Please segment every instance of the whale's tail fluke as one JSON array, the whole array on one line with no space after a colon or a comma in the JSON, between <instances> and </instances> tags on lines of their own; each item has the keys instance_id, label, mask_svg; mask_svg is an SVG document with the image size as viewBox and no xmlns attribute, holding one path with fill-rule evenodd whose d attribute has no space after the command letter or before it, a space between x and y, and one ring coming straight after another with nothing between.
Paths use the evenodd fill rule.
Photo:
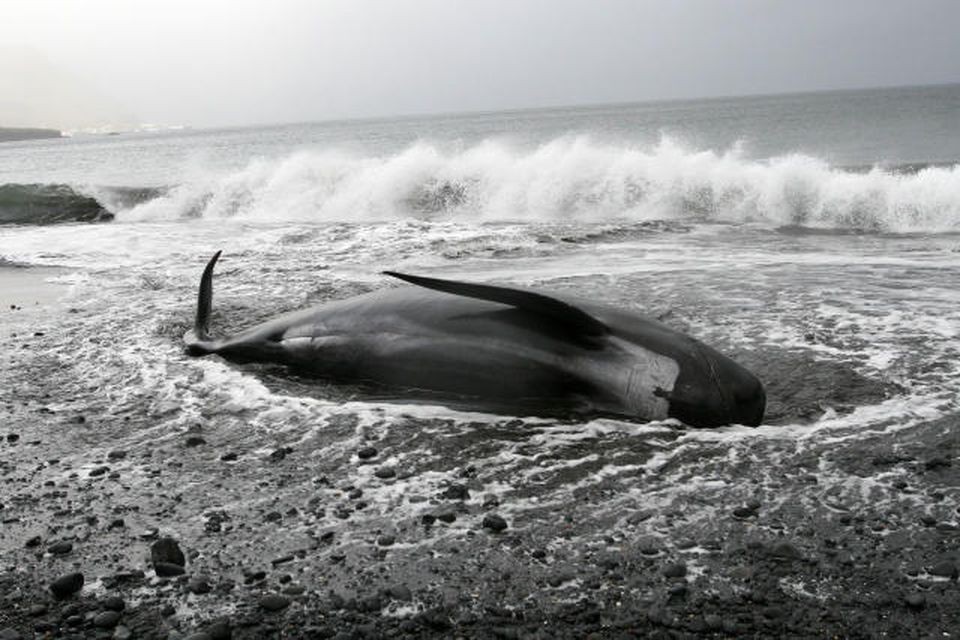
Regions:
<instances>
[{"instance_id":1,"label":"whale's tail fluke","mask_svg":"<svg viewBox=\"0 0 960 640\"><path fill-rule=\"evenodd\" d=\"M204 270L202 275L198 294L197 307L194 328L183 336L188 352L192 355L203 355L216 351L216 345L209 335L209 323L212 306L213 289L212 282L214 268L222 252L218 250L209 261Z\"/></svg>"}]
</instances>

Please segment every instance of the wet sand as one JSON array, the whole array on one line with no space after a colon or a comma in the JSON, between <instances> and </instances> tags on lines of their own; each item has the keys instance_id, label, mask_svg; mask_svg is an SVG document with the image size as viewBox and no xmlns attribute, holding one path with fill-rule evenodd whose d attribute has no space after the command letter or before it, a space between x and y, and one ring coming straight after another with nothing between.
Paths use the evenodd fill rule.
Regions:
<instances>
[{"instance_id":1,"label":"wet sand","mask_svg":"<svg viewBox=\"0 0 960 640\"><path fill-rule=\"evenodd\" d=\"M591 437L560 448L538 445L584 428L571 423L478 422L462 435L435 437L446 421L409 417L407 428L385 424L368 432L363 447L323 452L317 433L280 432L264 440L248 433L235 409L212 410L202 427L130 440L129 425L138 412L153 420L149 407L119 409L101 397L106 390L62 385L63 362L56 346L69 343L70 326L61 316L2 340L11 365L25 365L17 387L1 393L0 474L7 489L2 497L0 630L6 638L60 637L145 638L693 638L814 638L939 637L960 625L957 606L960 416L949 416L905 429L803 443L802 430L781 438L697 440L674 428ZM497 469L451 463L492 449L520 450L530 461L505 479ZM513 512L510 504L569 485L569 501ZM356 416L346 412L323 425L324 438L357 430ZM434 459L403 458L411 439L431 439ZM604 470L605 456L616 456L620 471L603 481L583 482ZM833 394L861 402L863 381L844 387L841 380ZM581 458L586 450L597 454L597 461L566 467L564 457ZM807 409L788 397L780 405L792 416ZM384 525L371 529L368 513L382 513ZM427 492L421 478L445 478ZM487 492L500 481L510 487L501 495ZM87 310L68 317L80 323Z\"/></svg>"},{"instance_id":2,"label":"wet sand","mask_svg":"<svg viewBox=\"0 0 960 640\"><path fill-rule=\"evenodd\" d=\"M68 287L62 283L50 282L49 279L63 273L63 269L36 267L26 268L11 266L0 266L0 310L36 309L41 307L47 309L55 308L60 300L67 292Z\"/></svg>"}]
</instances>

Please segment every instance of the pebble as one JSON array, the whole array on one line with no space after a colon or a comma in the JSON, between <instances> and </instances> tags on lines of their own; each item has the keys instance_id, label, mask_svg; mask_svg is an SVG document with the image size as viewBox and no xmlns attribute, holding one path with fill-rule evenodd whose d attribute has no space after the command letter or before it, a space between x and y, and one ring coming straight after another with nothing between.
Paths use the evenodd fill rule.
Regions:
<instances>
[{"instance_id":1,"label":"pebble","mask_svg":"<svg viewBox=\"0 0 960 640\"><path fill-rule=\"evenodd\" d=\"M33 617L39 616L44 614L48 612L48 607L44 604L33 604L28 611L28 614Z\"/></svg>"},{"instance_id":2,"label":"pebble","mask_svg":"<svg viewBox=\"0 0 960 640\"><path fill-rule=\"evenodd\" d=\"M378 467L374 473L375 476L381 479L388 479L396 477L396 470L391 467Z\"/></svg>"},{"instance_id":3,"label":"pebble","mask_svg":"<svg viewBox=\"0 0 960 640\"><path fill-rule=\"evenodd\" d=\"M164 563L176 565L182 567L186 564L185 557L176 540L170 537L165 537L159 539L151 545L151 557L153 564Z\"/></svg>"},{"instance_id":4,"label":"pebble","mask_svg":"<svg viewBox=\"0 0 960 640\"><path fill-rule=\"evenodd\" d=\"M392 546L395 542L395 537L391 535L381 535L377 540L377 544L380 546Z\"/></svg>"},{"instance_id":5,"label":"pebble","mask_svg":"<svg viewBox=\"0 0 960 640\"><path fill-rule=\"evenodd\" d=\"M239 454L235 452L230 452L223 454L220 458L221 461L230 462L235 461L239 458Z\"/></svg>"},{"instance_id":6,"label":"pebble","mask_svg":"<svg viewBox=\"0 0 960 640\"><path fill-rule=\"evenodd\" d=\"M667 578L682 578L686 576L687 572L686 564L681 563L675 563L668 565L664 568L663 573Z\"/></svg>"},{"instance_id":7,"label":"pebble","mask_svg":"<svg viewBox=\"0 0 960 640\"><path fill-rule=\"evenodd\" d=\"M917 593L910 593L905 598L905 602L907 606L913 609L920 609L924 607L926 603L925 597L921 594Z\"/></svg>"},{"instance_id":8,"label":"pebble","mask_svg":"<svg viewBox=\"0 0 960 640\"><path fill-rule=\"evenodd\" d=\"M465 485L459 484L455 484L448 487L441 495L442 498L453 500L467 500L471 497L468 489Z\"/></svg>"},{"instance_id":9,"label":"pebble","mask_svg":"<svg viewBox=\"0 0 960 640\"><path fill-rule=\"evenodd\" d=\"M230 640L232 637L232 630L229 624L224 621L219 621L210 625L206 630L206 632L212 640Z\"/></svg>"},{"instance_id":10,"label":"pebble","mask_svg":"<svg viewBox=\"0 0 960 640\"><path fill-rule=\"evenodd\" d=\"M430 526L437 520L436 516L432 514L426 513L421 516L421 523L426 526Z\"/></svg>"},{"instance_id":11,"label":"pebble","mask_svg":"<svg viewBox=\"0 0 960 640\"><path fill-rule=\"evenodd\" d=\"M122 597L114 595L113 596L109 596L103 600L101 604L105 609L113 611L123 611L125 608L125 602Z\"/></svg>"},{"instance_id":12,"label":"pebble","mask_svg":"<svg viewBox=\"0 0 960 640\"><path fill-rule=\"evenodd\" d=\"M99 628L113 628L120 622L121 615L118 611L105 611L96 615L93 620L94 625Z\"/></svg>"},{"instance_id":13,"label":"pebble","mask_svg":"<svg viewBox=\"0 0 960 640\"><path fill-rule=\"evenodd\" d=\"M185 443L186 447L195 447L206 444L204 437L194 435L186 438Z\"/></svg>"},{"instance_id":14,"label":"pebble","mask_svg":"<svg viewBox=\"0 0 960 640\"><path fill-rule=\"evenodd\" d=\"M41 544L42 540L40 536L34 536L30 538L25 542L25 547L30 548L36 547Z\"/></svg>"},{"instance_id":15,"label":"pebble","mask_svg":"<svg viewBox=\"0 0 960 640\"><path fill-rule=\"evenodd\" d=\"M113 636L114 640L130 640L133 636L132 631L124 625L120 625L115 628Z\"/></svg>"},{"instance_id":16,"label":"pebble","mask_svg":"<svg viewBox=\"0 0 960 640\"><path fill-rule=\"evenodd\" d=\"M209 582L205 577L199 576L195 576L190 579L188 583L188 588L190 592L199 595L206 594L210 592L212 588Z\"/></svg>"},{"instance_id":17,"label":"pebble","mask_svg":"<svg viewBox=\"0 0 960 640\"><path fill-rule=\"evenodd\" d=\"M379 451L373 447L364 447L359 449L357 453L358 458L362 460L368 460L377 456Z\"/></svg>"},{"instance_id":18,"label":"pebble","mask_svg":"<svg viewBox=\"0 0 960 640\"><path fill-rule=\"evenodd\" d=\"M273 462L278 462L284 460L289 454L293 452L293 447L286 446L277 449L271 453L268 457L269 460Z\"/></svg>"},{"instance_id":19,"label":"pebble","mask_svg":"<svg viewBox=\"0 0 960 640\"><path fill-rule=\"evenodd\" d=\"M508 525L504 518L496 514L488 514L483 518L482 525L483 527L494 532L500 532L506 529Z\"/></svg>"},{"instance_id":20,"label":"pebble","mask_svg":"<svg viewBox=\"0 0 960 640\"><path fill-rule=\"evenodd\" d=\"M291 601L286 597L278 594L268 594L260 598L259 603L260 607L270 612L274 612L282 610L288 607Z\"/></svg>"},{"instance_id":21,"label":"pebble","mask_svg":"<svg viewBox=\"0 0 960 640\"><path fill-rule=\"evenodd\" d=\"M451 510L446 510L440 512L436 514L436 518L443 522L450 523L454 522L456 520L457 516L455 512Z\"/></svg>"},{"instance_id":22,"label":"pebble","mask_svg":"<svg viewBox=\"0 0 960 640\"><path fill-rule=\"evenodd\" d=\"M51 583L49 589L57 599L63 599L81 590L84 583L84 577L82 573L77 572L62 576Z\"/></svg>"},{"instance_id":23,"label":"pebble","mask_svg":"<svg viewBox=\"0 0 960 640\"><path fill-rule=\"evenodd\" d=\"M774 544L771 548L771 552L774 556L785 559L798 559L802 557L801 553L794 545L789 542L784 541Z\"/></svg>"},{"instance_id":24,"label":"pebble","mask_svg":"<svg viewBox=\"0 0 960 640\"><path fill-rule=\"evenodd\" d=\"M154 562L154 568L155 572L158 577L172 577L186 574L183 566L167 562Z\"/></svg>"},{"instance_id":25,"label":"pebble","mask_svg":"<svg viewBox=\"0 0 960 640\"><path fill-rule=\"evenodd\" d=\"M404 601L412 601L412 592L406 585L395 585L387 588L387 593L392 599Z\"/></svg>"},{"instance_id":26,"label":"pebble","mask_svg":"<svg viewBox=\"0 0 960 640\"><path fill-rule=\"evenodd\" d=\"M125 458L127 456L127 452L124 450L113 450L108 453L107 457L111 460L117 460Z\"/></svg>"},{"instance_id":27,"label":"pebble","mask_svg":"<svg viewBox=\"0 0 960 640\"><path fill-rule=\"evenodd\" d=\"M72 551L73 547L72 543L68 541L60 541L53 544L48 547L48 551L54 555L64 555L69 553Z\"/></svg>"},{"instance_id":28,"label":"pebble","mask_svg":"<svg viewBox=\"0 0 960 640\"><path fill-rule=\"evenodd\" d=\"M107 473L111 469L107 466L98 466L89 472L89 477L96 477L101 476Z\"/></svg>"},{"instance_id":29,"label":"pebble","mask_svg":"<svg viewBox=\"0 0 960 640\"><path fill-rule=\"evenodd\" d=\"M11 628L0 629L0 640L21 640L22 637L20 633L15 630Z\"/></svg>"},{"instance_id":30,"label":"pebble","mask_svg":"<svg viewBox=\"0 0 960 640\"><path fill-rule=\"evenodd\" d=\"M931 575L956 580L958 576L958 568L950 561L942 561L931 567L928 571Z\"/></svg>"},{"instance_id":31,"label":"pebble","mask_svg":"<svg viewBox=\"0 0 960 640\"><path fill-rule=\"evenodd\" d=\"M733 516L740 519L744 519L756 516L756 509L751 508L748 506L741 506L734 509L732 513Z\"/></svg>"}]
</instances>

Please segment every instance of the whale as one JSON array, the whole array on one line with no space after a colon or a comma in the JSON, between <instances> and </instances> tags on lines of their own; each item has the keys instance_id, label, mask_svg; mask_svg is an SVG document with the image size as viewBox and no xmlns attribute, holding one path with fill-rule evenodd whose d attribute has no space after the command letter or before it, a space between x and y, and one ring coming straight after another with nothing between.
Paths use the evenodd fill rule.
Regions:
<instances>
[{"instance_id":1,"label":"whale","mask_svg":"<svg viewBox=\"0 0 960 640\"><path fill-rule=\"evenodd\" d=\"M762 423L766 402L765 386L751 372L706 344L633 311L547 291L452 280L387 271L382 272L403 284L286 313L230 336L213 338L210 331L214 268L221 255L219 250L208 262L201 276L194 326L183 336L187 354L194 356L216 355L235 363L259 362L283 365L297 375L370 389L377 398L436 403L462 409L535 416L614 416L642 422L675 419L695 429L735 424L756 426Z\"/></svg>"}]
</instances>

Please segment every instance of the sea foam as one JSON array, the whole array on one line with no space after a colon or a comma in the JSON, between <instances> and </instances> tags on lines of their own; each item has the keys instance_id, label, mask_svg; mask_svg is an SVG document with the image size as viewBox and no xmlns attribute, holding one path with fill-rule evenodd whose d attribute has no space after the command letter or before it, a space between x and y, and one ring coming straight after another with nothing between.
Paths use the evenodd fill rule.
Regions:
<instances>
[{"instance_id":1,"label":"sea foam","mask_svg":"<svg viewBox=\"0 0 960 640\"><path fill-rule=\"evenodd\" d=\"M579 222L666 219L708 222L755 222L773 225L875 232L950 232L960 230L960 165L903 170L876 167L862 170L838 168L821 159L797 153L763 160L749 158L739 146L721 152L689 149L667 137L649 147L606 145L584 136L558 138L534 148L518 148L493 139L460 150L448 150L423 141L391 155L360 155L334 149L299 152L281 159L257 159L235 173L198 178L172 188L164 194L118 212L119 221L207 218L236 218L248 221L372 222L410 218L434 220L492 221L562 221Z\"/></svg>"}]
</instances>

